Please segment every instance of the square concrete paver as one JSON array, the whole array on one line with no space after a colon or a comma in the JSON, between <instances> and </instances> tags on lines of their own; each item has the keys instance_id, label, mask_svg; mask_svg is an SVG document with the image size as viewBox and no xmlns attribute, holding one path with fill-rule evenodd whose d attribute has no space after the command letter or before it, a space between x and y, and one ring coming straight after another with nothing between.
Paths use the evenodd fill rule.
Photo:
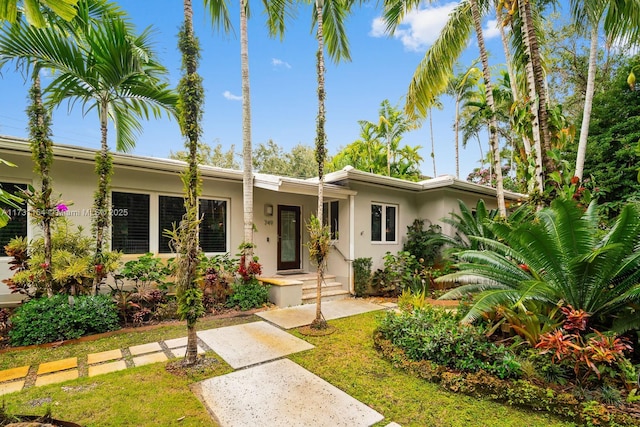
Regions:
<instances>
[{"instance_id":1,"label":"square concrete paver","mask_svg":"<svg viewBox=\"0 0 640 427\"><path fill-rule=\"evenodd\" d=\"M156 342L151 343L133 346L129 348L131 355L135 356L138 355L160 351L162 351L160 344Z\"/></svg>"},{"instance_id":2,"label":"square concrete paver","mask_svg":"<svg viewBox=\"0 0 640 427\"><path fill-rule=\"evenodd\" d=\"M166 340L164 342L169 349L181 347L186 347L187 343L187 337L183 337L179 338Z\"/></svg>"},{"instance_id":3,"label":"square concrete paver","mask_svg":"<svg viewBox=\"0 0 640 427\"><path fill-rule=\"evenodd\" d=\"M135 366L139 366L166 361L168 360L167 356L162 352L147 354L141 356L135 357L132 359Z\"/></svg>"},{"instance_id":4,"label":"square concrete paver","mask_svg":"<svg viewBox=\"0 0 640 427\"><path fill-rule=\"evenodd\" d=\"M186 346L183 347L173 348L170 349L170 351L174 357L179 358L185 357L186 351ZM199 346L197 348L197 354L201 355L205 353L205 352L206 351Z\"/></svg>"},{"instance_id":5,"label":"square concrete paver","mask_svg":"<svg viewBox=\"0 0 640 427\"><path fill-rule=\"evenodd\" d=\"M358 427L370 426L382 420L382 415L288 359L282 359L206 380L200 383L203 400L218 420L221 427L242 427L246 426L259 427L286 426L291 427Z\"/></svg>"},{"instance_id":6,"label":"square concrete paver","mask_svg":"<svg viewBox=\"0 0 640 427\"><path fill-rule=\"evenodd\" d=\"M115 349L117 350L113 350L96 353L89 354L87 358L87 364L94 364L122 358L122 353L120 349Z\"/></svg>"},{"instance_id":7,"label":"square concrete paver","mask_svg":"<svg viewBox=\"0 0 640 427\"><path fill-rule=\"evenodd\" d=\"M0 395L21 391L24 385L25 381L21 380L22 381L17 381L4 383L0 384Z\"/></svg>"},{"instance_id":8,"label":"square concrete paver","mask_svg":"<svg viewBox=\"0 0 640 427\"><path fill-rule=\"evenodd\" d=\"M91 377L112 372L118 371L126 369L126 362L123 360L113 362L105 363L99 365L89 366L88 371L88 376Z\"/></svg>"},{"instance_id":9,"label":"square concrete paver","mask_svg":"<svg viewBox=\"0 0 640 427\"><path fill-rule=\"evenodd\" d=\"M76 368L78 364L77 361L77 357L73 357L56 361L44 363L40 364L38 369L37 374L40 375L53 372L62 371L74 368Z\"/></svg>"},{"instance_id":10,"label":"square concrete paver","mask_svg":"<svg viewBox=\"0 0 640 427\"><path fill-rule=\"evenodd\" d=\"M35 386L41 386L73 380L78 378L79 374L77 369L63 371L37 377L36 379Z\"/></svg>"},{"instance_id":11,"label":"square concrete paver","mask_svg":"<svg viewBox=\"0 0 640 427\"><path fill-rule=\"evenodd\" d=\"M23 366L19 367L0 371L0 382L3 382L26 377L29 370L29 366Z\"/></svg>"},{"instance_id":12,"label":"square concrete paver","mask_svg":"<svg viewBox=\"0 0 640 427\"><path fill-rule=\"evenodd\" d=\"M294 353L314 348L314 346L268 323L259 321L250 323L202 331L199 332L199 338L232 367L236 369L276 359Z\"/></svg>"},{"instance_id":13,"label":"square concrete paver","mask_svg":"<svg viewBox=\"0 0 640 427\"><path fill-rule=\"evenodd\" d=\"M256 313L260 317L285 329L290 329L311 324L315 317L316 304L306 304L304 305L272 310ZM358 299L345 299L342 300L323 302L321 308L323 314L326 320L331 320L383 309L386 307Z\"/></svg>"}]
</instances>

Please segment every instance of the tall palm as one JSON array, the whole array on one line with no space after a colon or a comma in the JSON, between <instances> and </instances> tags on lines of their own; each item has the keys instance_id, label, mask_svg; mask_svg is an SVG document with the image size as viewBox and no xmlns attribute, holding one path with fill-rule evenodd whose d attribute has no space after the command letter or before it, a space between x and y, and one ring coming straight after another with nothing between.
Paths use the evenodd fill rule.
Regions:
<instances>
[{"instance_id":1,"label":"tall palm","mask_svg":"<svg viewBox=\"0 0 640 427\"><path fill-rule=\"evenodd\" d=\"M640 207L634 204L626 205L607 234L601 235L597 207L593 202L585 212L573 200L555 199L550 206L535 213L535 219L513 227L500 223L488 224L495 237L471 237L484 246L485 250L463 250L457 254L459 271L443 277L442 281L457 280L465 285L447 293L443 298L456 298L469 293L478 293L475 303L463 321L470 322L499 305L510 307L522 307L534 301L549 307L564 303L586 311L596 323L621 331L640 326L640 320L632 307L640 302L640 253L635 251L640 234Z\"/></svg>"},{"instance_id":2,"label":"tall palm","mask_svg":"<svg viewBox=\"0 0 640 427\"><path fill-rule=\"evenodd\" d=\"M410 117L424 116L440 94L445 92L453 73L453 66L462 53L473 30L475 30L480 52L487 97L491 111L495 115L487 54L483 36L481 23L482 13L488 9L487 0L482 0L482 4L477 0L462 0L449 15L449 20L437 39L427 52L415 72L406 97L406 110ZM407 12L418 7L421 2L416 0L385 0L384 14L388 29L393 32L401 22ZM496 173L497 189L497 198L500 214L506 216L501 170L498 166ZM490 142L491 148L494 153L494 161L499 160L498 138L495 129L497 124L492 122Z\"/></svg>"},{"instance_id":3,"label":"tall palm","mask_svg":"<svg viewBox=\"0 0 640 427\"><path fill-rule=\"evenodd\" d=\"M472 90L471 90L476 84L482 72L473 63L465 72L454 77L449 83L447 87L446 93L454 97L455 101L454 137L455 156L456 168L456 177L459 178L460 172L459 158L460 160L459 149L460 145L459 141L460 121L460 108L463 101L471 96Z\"/></svg>"},{"instance_id":4,"label":"tall palm","mask_svg":"<svg viewBox=\"0 0 640 427\"><path fill-rule=\"evenodd\" d=\"M590 34L590 41L589 60L586 89L581 127L574 175L582 180L593 99L595 91L596 61L598 50L599 28L600 24L604 19L604 27L605 35L609 40L624 39L636 39L640 34L640 4L636 2L621 2L617 0L597 0L586 2L571 0L571 8L574 21L580 29L587 30Z\"/></svg>"},{"instance_id":5,"label":"tall palm","mask_svg":"<svg viewBox=\"0 0 640 427\"><path fill-rule=\"evenodd\" d=\"M403 134L413 127L413 122L408 119L401 111L391 105L388 99L384 99L381 103L379 111L379 120L377 126L377 130L380 137L386 143L387 149L387 176L391 176L391 164L396 160L392 158L393 146L397 146Z\"/></svg>"},{"instance_id":6,"label":"tall palm","mask_svg":"<svg viewBox=\"0 0 640 427\"><path fill-rule=\"evenodd\" d=\"M318 164L318 196L317 219L321 228L322 226L324 195L324 165L326 160L325 107L325 62L324 58L325 40L327 50L331 58L337 62L341 60L350 60L348 41L344 26L346 17L350 12L354 0L314 0L313 15L313 21L316 26L317 49L316 56L318 107L316 122L316 160ZM326 321L323 317L321 309L321 296L325 259L322 257L317 259L317 283L316 306L316 316L311 326L319 329L326 328ZM325 235L324 229L320 233L316 233L319 237Z\"/></svg>"},{"instance_id":7,"label":"tall palm","mask_svg":"<svg viewBox=\"0 0 640 427\"><path fill-rule=\"evenodd\" d=\"M204 311L201 292L197 282L199 261L200 257L198 200L201 190L201 184L198 166L198 152L201 129L202 109L204 92L201 78L197 72L199 57L199 46L193 30L193 12L191 0L183 0L184 22L179 34L179 45L182 55L182 66L184 74L180 81L178 89L179 95L177 106L178 118L182 134L186 138L187 158L187 167L182 176L184 197L185 214L174 237L177 254L177 262L176 279L178 290L179 311L182 317L187 323L187 348L183 363L188 366L197 363L197 338L195 326L199 317Z\"/></svg>"},{"instance_id":8,"label":"tall palm","mask_svg":"<svg viewBox=\"0 0 640 427\"><path fill-rule=\"evenodd\" d=\"M135 135L142 127L139 119L160 116L163 111L173 112L177 95L160 79L167 71L155 60L150 43L150 29L145 30L141 35L134 35L129 24L119 17L103 19L100 25L87 27L75 37L66 37L58 30L51 28L38 29L21 24L10 26L10 36L1 48L12 56L32 58L37 64L55 70L54 79L45 90L47 102L54 107L66 100L72 105L80 101L85 113L94 108L98 114L101 132L101 149L96 156L96 172L98 176L98 188L95 194L93 224L96 234L96 264L101 262L106 230L110 224L109 207L109 195L112 167L107 135L109 119L113 122L116 132L116 148L121 151L130 150L135 144Z\"/></svg>"},{"instance_id":9,"label":"tall palm","mask_svg":"<svg viewBox=\"0 0 640 427\"><path fill-rule=\"evenodd\" d=\"M43 105L41 83L39 74L41 67L32 57L14 57L11 48L5 49L5 47L13 45L10 38L20 33L13 33L5 27L0 34L2 48L0 48L0 66L6 62L12 60L27 68L31 65L32 77L32 85L30 91L31 104L28 108L30 142L35 171L40 179L40 190L30 195L30 201L36 208L33 212L34 216L41 225L43 236L43 252L45 268L44 287L48 296L52 296L52 279L51 272L52 258L51 225L55 215L52 197L52 179L50 175L50 171L53 161L53 145L50 128L51 120L50 114ZM106 17L124 16L122 12L118 6L101 0L74 0L75 7L73 13L77 17L70 22L64 20L70 16L59 16L46 9L42 12L38 9L37 13L45 17L48 26L53 30L68 34L78 35ZM27 17L27 24L34 24L33 19L29 21L29 14L25 13ZM64 15L64 11L53 9L60 13Z\"/></svg>"},{"instance_id":10,"label":"tall palm","mask_svg":"<svg viewBox=\"0 0 640 427\"><path fill-rule=\"evenodd\" d=\"M253 189L251 112L248 41L248 19L250 15L249 0L240 0L240 30L241 64L242 104L243 168L243 216L244 232L243 259L246 264L252 259L253 249ZM271 35L283 37L285 29L285 18L291 15L292 1L274 1L262 0L267 16L267 26ZM221 27L225 32L229 32L232 27L228 12L228 3L224 0L204 0L205 7L207 8L214 27Z\"/></svg>"}]
</instances>

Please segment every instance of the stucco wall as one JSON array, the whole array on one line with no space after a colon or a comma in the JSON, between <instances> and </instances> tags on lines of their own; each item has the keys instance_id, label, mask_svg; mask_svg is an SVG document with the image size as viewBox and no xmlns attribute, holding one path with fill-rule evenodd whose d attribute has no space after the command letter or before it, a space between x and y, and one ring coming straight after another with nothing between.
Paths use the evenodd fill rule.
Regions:
<instances>
[{"instance_id":1,"label":"stucco wall","mask_svg":"<svg viewBox=\"0 0 640 427\"><path fill-rule=\"evenodd\" d=\"M415 194L411 192L379 186L375 186L353 182L350 187L358 191L355 204L355 228L354 232L355 258L364 258L371 257L373 262L372 271L382 267L384 262L383 258L386 252L396 253L402 249L407 228L416 217L417 213L415 205ZM397 234L395 243L381 242L372 242L371 237L371 206L375 203L397 205Z\"/></svg>"}]
</instances>

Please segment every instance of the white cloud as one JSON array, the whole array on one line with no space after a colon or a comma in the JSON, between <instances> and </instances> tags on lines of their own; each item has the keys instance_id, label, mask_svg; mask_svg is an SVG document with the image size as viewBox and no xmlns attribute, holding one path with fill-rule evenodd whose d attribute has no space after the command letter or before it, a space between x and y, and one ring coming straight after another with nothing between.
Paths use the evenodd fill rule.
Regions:
<instances>
[{"instance_id":1,"label":"white cloud","mask_svg":"<svg viewBox=\"0 0 640 427\"><path fill-rule=\"evenodd\" d=\"M426 6L420 9L406 14L405 18L395 31L394 37L400 40L406 49L414 51L422 51L427 49L438 37L449 18L449 14L453 11L458 4L457 2L450 2L442 5L432 6ZM384 21L379 17L374 19L371 30L369 34L374 37L382 37L386 35Z\"/></svg>"},{"instance_id":2,"label":"white cloud","mask_svg":"<svg viewBox=\"0 0 640 427\"><path fill-rule=\"evenodd\" d=\"M235 95L233 94L229 91L225 91L223 94L224 97L229 100L236 101L240 101L242 100L242 96Z\"/></svg>"},{"instance_id":3,"label":"white cloud","mask_svg":"<svg viewBox=\"0 0 640 427\"><path fill-rule=\"evenodd\" d=\"M286 62L276 58L272 58L271 64L275 67L278 68L282 68L291 69L291 65L290 64Z\"/></svg>"},{"instance_id":4,"label":"white cloud","mask_svg":"<svg viewBox=\"0 0 640 427\"><path fill-rule=\"evenodd\" d=\"M498 26L499 24L497 20L493 19L488 21L483 31L484 38L487 39L495 38L500 36L500 31Z\"/></svg>"}]
</instances>

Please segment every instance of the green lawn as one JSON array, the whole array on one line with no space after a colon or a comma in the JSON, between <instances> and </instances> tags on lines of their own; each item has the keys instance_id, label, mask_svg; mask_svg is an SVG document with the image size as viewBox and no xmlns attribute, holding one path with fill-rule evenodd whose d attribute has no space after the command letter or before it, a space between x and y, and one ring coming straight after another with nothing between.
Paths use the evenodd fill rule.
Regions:
<instances>
[{"instance_id":1,"label":"green lawn","mask_svg":"<svg viewBox=\"0 0 640 427\"><path fill-rule=\"evenodd\" d=\"M384 415L386 420L378 425L384 426L393 420L403 426L570 426L548 415L529 412L492 402L455 394L442 390L438 386L412 377L381 359L373 348L372 334L379 312L329 322L339 329L334 334L323 337L305 337L294 333L315 345L315 349L291 356L292 360L330 382ZM231 368L220 360L205 371L186 377L178 377L167 372L162 364L150 365L90 378L83 378L62 384L31 388L21 392L4 396L7 411L15 413L43 414L50 407L54 417L73 421L86 426L212 426L216 425L190 388L192 384L206 378L231 372ZM2 369L54 360L77 355L81 359L89 353L184 336L186 331L183 325L174 325L147 331L138 331L95 341L49 349L40 349L0 354L0 365ZM207 320L200 323L199 330L253 321L258 318L251 316L233 319Z\"/></svg>"}]
</instances>

